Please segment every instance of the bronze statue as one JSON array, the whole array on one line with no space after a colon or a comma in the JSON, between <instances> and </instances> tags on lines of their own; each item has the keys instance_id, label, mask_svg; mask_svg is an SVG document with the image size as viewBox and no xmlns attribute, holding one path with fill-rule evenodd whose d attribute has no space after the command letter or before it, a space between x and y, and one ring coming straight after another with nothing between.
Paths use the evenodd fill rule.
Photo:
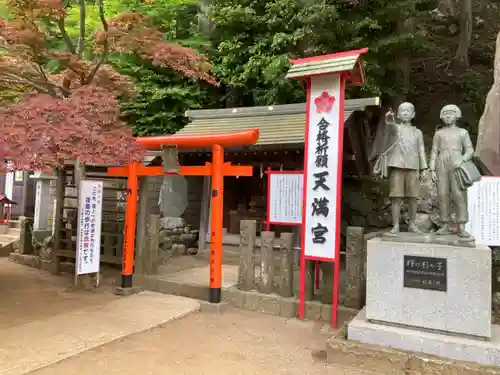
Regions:
<instances>
[{"instance_id":1,"label":"bronze statue","mask_svg":"<svg viewBox=\"0 0 500 375\"><path fill-rule=\"evenodd\" d=\"M427 170L427 165L422 132L410 123L415 116L415 109L412 103L405 102L398 107L397 116L397 123L391 110L387 113L385 119L388 127L390 140L390 146L382 155L377 162L379 170L386 169L388 171L382 171L381 175L388 174L390 189L390 196L392 203L392 209L393 227L388 234L395 235L400 232L400 225L401 207L404 199L407 198L409 205L409 223L408 228L409 232L420 233L420 231L415 223L418 205L418 200L420 193L420 172Z\"/></svg>"},{"instance_id":2,"label":"bronze statue","mask_svg":"<svg viewBox=\"0 0 500 375\"><path fill-rule=\"evenodd\" d=\"M457 126L457 120L461 118L461 110L455 105L447 105L441 109L440 117L445 126L437 131L434 135L429 165L432 179L437 185L438 203L442 225L435 235L445 235L455 233L461 237L472 237L465 229L465 225L468 221L467 194L467 188L480 178L479 172L472 161L474 150L468 131ZM453 204L456 222L453 222L451 209Z\"/></svg>"}]
</instances>

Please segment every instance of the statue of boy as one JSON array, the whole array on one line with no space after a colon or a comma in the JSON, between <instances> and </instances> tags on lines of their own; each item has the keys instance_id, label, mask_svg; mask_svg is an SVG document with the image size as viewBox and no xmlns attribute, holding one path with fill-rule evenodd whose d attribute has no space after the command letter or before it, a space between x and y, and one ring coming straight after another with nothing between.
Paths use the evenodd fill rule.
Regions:
<instances>
[{"instance_id":1,"label":"statue of boy","mask_svg":"<svg viewBox=\"0 0 500 375\"><path fill-rule=\"evenodd\" d=\"M404 198L408 198L409 208L409 222L408 231L416 233L421 233L415 223L418 205L418 200L420 193L420 172L428 169L427 165L422 132L411 123L415 115L415 109L412 103L405 102L398 107L397 116L398 122L394 122L394 117L391 111L387 113L385 119L390 131L391 146L386 152L390 191L390 197L392 201L392 209L393 227L389 233L396 234L400 232L400 222L401 208Z\"/></svg>"},{"instance_id":2,"label":"statue of boy","mask_svg":"<svg viewBox=\"0 0 500 375\"><path fill-rule=\"evenodd\" d=\"M464 129L457 126L457 120L461 118L461 110L455 105L447 105L441 109L440 117L445 126L437 131L434 135L429 165L432 179L437 184L438 204L442 223L442 227L435 234L442 235L456 233L462 237L470 237L470 234L465 231L465 225L468 221L467 196L467 191L461 188L456 177L455 172L463 163L471 160L474 152L472 142L468 132ZM451 208L452 203L455 209L456 221L458 225L458 231L452 229Z\"/></svg>"}]
</instances>

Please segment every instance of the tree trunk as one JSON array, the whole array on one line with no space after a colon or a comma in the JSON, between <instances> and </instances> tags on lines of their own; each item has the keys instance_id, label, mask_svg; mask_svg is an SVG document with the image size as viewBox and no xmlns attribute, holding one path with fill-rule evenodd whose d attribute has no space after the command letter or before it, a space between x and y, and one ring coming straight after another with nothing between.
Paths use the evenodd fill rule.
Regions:
<instances>
[{"instance_id":1,"label":"tree trunk","mask_svg":"<svg viewBox=\"0 0 500 375\"><path fill-rule=\"evenodd\" d=\"M469 66L469 49L471 44L472 34L472 0L462 0L461 6L462 4L460 27L459 44L452 64L455 69L467 69Z\"/></svg>"},{"instance_id":2,"label":"tree trunk","mask_svg":"<svg viewBox=\"0 0 500 375\"><path fill-rule=\"evenodd\" d=\"M455 16L455 7L454 0L439 0L439 5L438 7L445 15L453 17Z\"/></svg>"},{"instance_id":3,"label":"tree trunk","mask_svg":"<svg viewBox=\"0 0 500 375\"><path fill-rule=\"evenodd\" d=\"M393 103L388 103L396 108L399 103L407 100L407 96L410 89L411 57L411 53L409 49L400 52L396 55L396 59L398 68L396 78L396 83L399 88L401 93L395 98ZM398 22L397 27L398 34L403 35L414 32L415 24L413 14L410 14L408 18Z\"/></svg>"}]
</instances>

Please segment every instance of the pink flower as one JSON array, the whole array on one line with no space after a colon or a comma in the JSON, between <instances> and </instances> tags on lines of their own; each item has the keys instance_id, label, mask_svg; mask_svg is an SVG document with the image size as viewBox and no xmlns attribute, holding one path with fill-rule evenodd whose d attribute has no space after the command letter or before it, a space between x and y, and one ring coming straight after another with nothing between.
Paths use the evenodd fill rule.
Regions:
<instances>
[{"instance_id":1,"label":"pink flower","mask_svg":"<svg viewBox=\"0 0 500 375\"><path fill-rule=\"evenodd\" d=\"M314 101L315 104L317 109L317 113L331 112L335 101L335 97L329 95L328 92L324 91L321 95L317 97Z\"/></svg>"}]
</instances>

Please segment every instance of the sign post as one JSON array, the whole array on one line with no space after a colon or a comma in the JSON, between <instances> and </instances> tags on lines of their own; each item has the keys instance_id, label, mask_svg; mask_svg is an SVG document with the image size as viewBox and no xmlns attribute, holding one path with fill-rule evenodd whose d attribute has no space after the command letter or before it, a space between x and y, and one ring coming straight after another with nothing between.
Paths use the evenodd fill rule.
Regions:
<instances>
[{"instance_id":1,"label":"sign post","mask_svg":"<svg viewBox=\"0 0 500 375\"><path fill-rule=\"evenodd\" d=\"M78 276L86 274L97 274L96 278L97 286L99 282L100 255L101 243L102 204L103 194L103 181L83 180L80 183L80 188L78 214L77 248L76 255L75 280L75 285L77 284Z\"/></svg>"},{"instance_id":2,"label":"sign post","mask_svg":"<svg viewBox=\"0 0 500 375\"><path fill-rule=\"evenodd\" d=\"M363 85L365 77L361 57L368 49L351 51L294 60L286 78L305 80L307 92L305 138L302 231L299 318L304 319L305 276L306 260L334 262L334 277L332 311L332 326L336 328L339 293L340 253L340 228L344 113L345 85Z\"/></svg>"}]
</instances>

